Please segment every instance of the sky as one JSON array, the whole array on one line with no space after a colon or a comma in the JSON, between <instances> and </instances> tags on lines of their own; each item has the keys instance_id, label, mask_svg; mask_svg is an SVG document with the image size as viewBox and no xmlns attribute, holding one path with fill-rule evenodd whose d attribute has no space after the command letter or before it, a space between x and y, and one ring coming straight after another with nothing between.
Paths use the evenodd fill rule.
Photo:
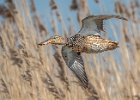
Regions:
<instances>
[{"instance_id":1,"label":"sky","mask_svg":"<svg viewBox=\"0 0 140 100\"><path fill-rule=\"evenodd\" d=\"M70 24L68 19L71 18L72 20L73 25L75 32L78 32L80 30L80 26L77 20L77 12L75 11L70 10L70 6L72 2L72 0L53 0L56 2L61 15L64 21L64 25L66 25L67 33L69 32L68 29L68 27ZM49 32L49 33L53 35L54 34L52 30L51 24L51 20L49 19L53 19L52 18L56 20L57 22L57 20L56 16L52 16L51 14L52 12L50 6L49 7L50 0L34 0L35 2L35 3L37 10L38 15L41 19L41 20ZM101 15L105 14L110 15L119 15L115 13L115 1L118 1L116 0L98 0L101 1L100 4L94 2L94 0L87 0L89 9L90 9L91 15ZM112 24L110 25L114 24L114 27L116 24L116 26L120 24L121 22L121 21L113 19L112 20L106 21L105 22L105 26L106 24L105 28L108 33L112 33L112 30L108 27L111 27L108 25ZM58 22L57 25L59 34L63 34L63 28L62 24ZM133 0L121 0L119 1L123 3L123 4L127 5ZM0 3L3 3L4 1L5 0L0 0ZM113 38L113 36L109 35L109 36Z\"/></svg>"},{"instance_id":2,"label":"sky","mask_svg":"<svg viewBox=\"0 0 140 100\"><path fill-rule=\"evenodd\" d=\"M77 18L76 11L72 11L71 12L70 7L72 0L55 0L55 1L57 4L59 10L64 20L64 22L66 26L67 29L69 25L68 17L69 18L71 18L73 23L74 23L74 29L77 33L80 29L80 25L78 23ZM88 7L90 8L91 16L92 14L96 15L107 14L109 15L112 14L116 15L115 10L115 3L114 1L116 0L100 0L98 1L102 1L100 5L95 3L94 0L87 0L88 2ZM35 4L37 8L37 11L42 21L49 31L51 35L52 34L53 34L50 24L51 24L50 20L48 19L53 18L55 19L55 16L51 16L51 12L49 4L50 0L35 0ZM120 23L120 21L113 20L105 22L105 24L108 23L106 24L115 23ZM60 34L64 31L62 31L62 26L58 21L58 30ZM121 0L122 3L127 4L128 4L130 0ZM105 28L107 32L109 30L111 33L112 31L108 29L108 26L106 27Z\"/></svg>"}]
</instances>

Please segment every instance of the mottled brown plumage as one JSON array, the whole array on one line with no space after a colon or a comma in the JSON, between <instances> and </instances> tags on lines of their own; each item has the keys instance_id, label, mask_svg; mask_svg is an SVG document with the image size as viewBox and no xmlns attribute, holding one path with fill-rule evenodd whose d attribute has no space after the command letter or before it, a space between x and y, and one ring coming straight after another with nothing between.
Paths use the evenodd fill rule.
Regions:
<instances>
[{"instance_id":1,"label":"mottled brown plumage","mask_svg":"<svg viewBox=\"0 0 140 100\"><path fill-rule=\"evenodd\" d=\"M72 48L72 50L78 52L93 53L97 53L109 50L112 50L118 47L118 43L107 39L105 39L98 35L92 35L82 36L79 34L77 34L67 39L66 45L70 48Z\"/></svg>"}]
</instances>

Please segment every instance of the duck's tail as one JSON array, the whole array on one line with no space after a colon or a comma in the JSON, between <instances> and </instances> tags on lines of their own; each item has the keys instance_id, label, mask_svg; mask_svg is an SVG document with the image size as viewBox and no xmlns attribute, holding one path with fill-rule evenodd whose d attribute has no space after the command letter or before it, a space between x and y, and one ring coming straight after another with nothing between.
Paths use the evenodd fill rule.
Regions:
<instances>
[{"instance_id":1,"label":"duck's tail","mask_svg":"<svg viewBox=\"0 0 140 100\"><path fill-rule=\"evenodd\" d=\"M110 41L108 43L107 49L110 50L117 49L115 48L120 47L118 45L119 43L118 42Z\"/></svg>"}]
</instances>

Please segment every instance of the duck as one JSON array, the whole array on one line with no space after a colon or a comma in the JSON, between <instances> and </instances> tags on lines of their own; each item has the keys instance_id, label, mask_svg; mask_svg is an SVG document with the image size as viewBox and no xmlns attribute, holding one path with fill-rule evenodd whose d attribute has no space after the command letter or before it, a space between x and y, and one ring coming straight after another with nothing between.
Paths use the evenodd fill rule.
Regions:
<instances>
[{"instance_id":1,"label":"duck","mask_svg":"<svg viewBox=\"0 0 140 100\"><path fill-rule=\"evenodd\" d=\"M46 45L50 44L55 45L63 45L61 51L62 56L66 64L79 80L83 86L83 87L88 88L89 84L89 80L85 71L84 64L84 62L82 58L81 53L99 53L110 50L113 50L117 48L119 43L118 42L107 39L101 37L100 33L102 32L100 31L104 31L104 29L103 24L104 20L109 20L107 19L115 18L124 20L128 20L127 19L121 16L117 15L93 15L87 17L82 20L82 26L79 32L72 36L68 38L65 38L61 36L57 35L53 36L50 38L44 41L39 43L38 45L43 46L41 45Z\"/></svg>"}]
</instances>

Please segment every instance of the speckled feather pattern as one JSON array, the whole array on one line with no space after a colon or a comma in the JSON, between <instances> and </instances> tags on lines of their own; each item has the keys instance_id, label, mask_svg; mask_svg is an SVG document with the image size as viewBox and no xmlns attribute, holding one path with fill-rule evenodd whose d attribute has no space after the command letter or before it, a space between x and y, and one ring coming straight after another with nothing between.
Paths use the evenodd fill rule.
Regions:
<instances>
[{"instance_id":1,"label":"speckled feather pattern","mask_svg":"<svg viewBox=\"0 0 140 100\"><path fill-rule=\"evenodd\" d=\"M72 48L73 51L80 52L93 53L104 52L102 51L112 50L118 47L118 43L116 42L114 42L110 40L104 39L98 35L92 35L82 36L79 34L77 34L68 39L67 43L66 45L71 48Z\"/></svg>"}]
</instances>

